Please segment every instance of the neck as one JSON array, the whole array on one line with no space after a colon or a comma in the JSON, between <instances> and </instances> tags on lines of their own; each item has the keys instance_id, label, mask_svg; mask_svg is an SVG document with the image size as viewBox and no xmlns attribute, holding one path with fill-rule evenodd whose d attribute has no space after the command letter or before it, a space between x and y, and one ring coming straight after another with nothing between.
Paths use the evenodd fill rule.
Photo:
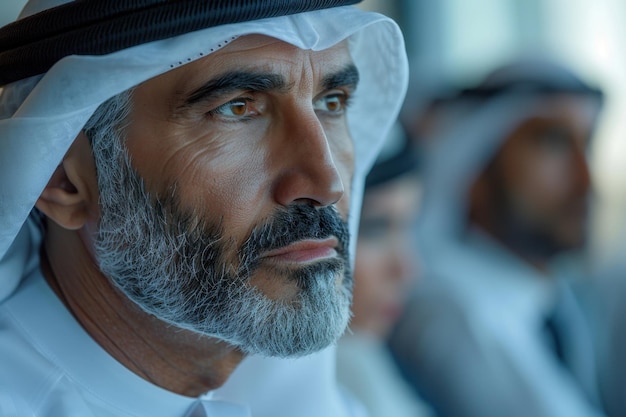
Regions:
<instances>
[{"instance_id":1,"label":"neck","mask_svg":"<svg viewBox=\"0 0 626 417\"><path fill-rule=\"evenodd\" d=\"M196 397L221 386L243 358L243 353L225 342L175 327L145 312L126 297L101 273L86 247L79 231L69 231L49 222L42 257L42 270L49 284L82 326L100 346L126 367L143 378L165 389L185 396Z\"/></svg>"}]
</instances>

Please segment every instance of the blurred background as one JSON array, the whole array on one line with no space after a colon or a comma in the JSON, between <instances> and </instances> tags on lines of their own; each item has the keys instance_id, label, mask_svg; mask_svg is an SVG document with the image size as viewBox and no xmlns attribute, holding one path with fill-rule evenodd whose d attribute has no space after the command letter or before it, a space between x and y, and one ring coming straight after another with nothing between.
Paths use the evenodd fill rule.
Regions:
<instances>
[{"instance_id":1,"label":"blurred background","mask_svg":"<svg viewBox=\"0 0 626 417\"><path fill-rule=\"evenodd\" d=\"M421 93L428 94L427 88L443 84L462 84L475 82L492 68L516 55L537 53L548 54L571 68L591 83L603 89L606 95L606 105L590 154L597 195L594 219L593 258L601 263L614 261L624 253L626 241L626 51L623 46L626 39L626 2L619 0L403 0L365 0L360 7L390 15L401 25L405 36L412 74L412 94Z\"/></svg>"},{"instance_id":2,"label":"blurred background","mask_svg":"<svg viewBox=\"0 0 626 417\"><path fill-rule=\"evenodd\" d=\"M359 7L392 16L401 26L405 34L407 50L412 68L412 94L428 93L428 88L442 84L462 84L480 79L483 74L501 62L521 53L548 53L572 68L592 83L602 88L606 92L607 104L594 143L590 151L595 184L598 192L595 217L593 253L596 260L604 262L613 260L625 251L626 238L626 117L626 51L623 47L626 37L626 2L618 0L364 0ZM1 0L0 5L0 25L4 25L15 19L26 0Z\"/></svg>"}]
</instances>

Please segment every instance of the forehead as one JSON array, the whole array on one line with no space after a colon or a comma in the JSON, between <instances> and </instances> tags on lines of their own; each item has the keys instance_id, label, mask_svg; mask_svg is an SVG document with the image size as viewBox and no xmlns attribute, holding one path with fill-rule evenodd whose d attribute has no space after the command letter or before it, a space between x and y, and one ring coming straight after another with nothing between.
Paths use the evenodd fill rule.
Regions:
<instances>
[{"instance_id":1,"label":"forehead","mask_svg":"<svg viewBox=\"0 0 626 417\"><path fill-rule=\"evenodd\" d=\"M594 121L598 111L598 103L593 99L587 96L574 94L562 94L550 97L546 97L540 108L541 113L555 120L568 124L574 128L580 130L585 130L590 128Z\"/></svg>"},{"instance_id":2,"label":"forehead","mask_svg":"<svg viewBox=\"0 0 626 417\"><path fill-rule=\"evenodd\" d=\"M589 140L598 112L598 103L592 99L581 95L569 94L546 96L539 102L527 118L515 127L503 145L504 150L515 144L530 145L525 139L556 128L563 132L568 132L576 141L585 142Z\"/></svg>"},{"instance_id":3,"label":"forehead","mask_svg":"<svg viewBox=\"0 0 626 417\"><path fill-rule=\"evenodd\" d=\"M538 105L535 112L527 119L521 125L559 125L563 127L582 134L590 131L593 127L598 110L598 104L592 99L586 96L571 94L560 94L562 95L549 96L545 97Z\"/></svg>"},{"instance_id":4,"label":"forehead","mask_svg":"<svg viewBox=\"0 0 626 417\"><path fill-rule=\"evenodd\" d=\"M246 35L232 41L227 45L205 57L180 67L140 84L138 88L149 86L154 87L157 83L160 87L171 86L179 93L203 83L212 76L236 70L246 70L278 73L293 81L308 80L312 82L319 82L327 74L352 63L347 41L345 40L327 49L319 51L304 50L283 41L264 35Z\"/></svg>"}]
</instances>

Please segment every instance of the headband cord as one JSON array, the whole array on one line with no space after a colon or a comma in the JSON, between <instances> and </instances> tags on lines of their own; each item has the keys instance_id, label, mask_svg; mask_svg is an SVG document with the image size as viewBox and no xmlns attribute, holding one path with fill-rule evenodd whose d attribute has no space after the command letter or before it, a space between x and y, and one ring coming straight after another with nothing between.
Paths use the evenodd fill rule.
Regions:
<instances>
[{"instance_id":1,"label":"headband cord","mask_svg":"<svg viewBox=\"0 0 626 417\"><path fill-rule=\"evenodd\" d=\"M172 37L209 27L286 15L357 3L362 0L291 0L276 1L246 0L234 2L225 0L213 1L181 0L134 0L96 1L76 0L21 19L0 29L0 86L46 72L59 60L68 55L103 55L141 44Z\"/></svg>"}]
</instances>

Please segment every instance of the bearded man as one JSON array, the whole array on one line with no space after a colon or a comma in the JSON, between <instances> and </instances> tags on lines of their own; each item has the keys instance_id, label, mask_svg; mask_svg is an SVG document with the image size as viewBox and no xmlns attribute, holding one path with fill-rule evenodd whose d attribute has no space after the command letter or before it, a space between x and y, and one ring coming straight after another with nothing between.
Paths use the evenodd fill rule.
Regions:
<instances>
[{"instance_id":1,"label":"bearded man","mask_svg":"<svg viewBox=\"0 0 626 417\"><path fill-rule=\"evenodd\" d=\"M392 338L393 350L421 394L430 401L440 416L469 417L523 416L546 417L598 417L604 415L599 399L591 336L580 294L584 281L584 255L590 223L591 178L587 154L603 103L603 93L581 79L569 69L550 60L525 58L500 66L487 75L481 83L443 98L432 115L432 143L425 167L424 203L418 228L422 244L423 274L406 314Z\"/></svg>"},{"instance_id":2,"label":"bearded man","mask_svg":"<svg viewBox=\"0 0 626 417\"><path fill-rule=\"evenodd\" d=\"M0 410L20 415L145 416L245 415L245 409L213 400L207 394L220 387L247 354L295 358L325 349L343 333L349 317L352 280L349 236L357 222L363 178L399 108L408 76L400 31L390 19L347 6L355 1L286 2L244 1L235 5L191 0L117 3L113 6L76 1L28 2L19 20L0 31L0 82L2 86L0 213L0 356L3 362L0 380Z\"/></svg>"}]
</instances>

